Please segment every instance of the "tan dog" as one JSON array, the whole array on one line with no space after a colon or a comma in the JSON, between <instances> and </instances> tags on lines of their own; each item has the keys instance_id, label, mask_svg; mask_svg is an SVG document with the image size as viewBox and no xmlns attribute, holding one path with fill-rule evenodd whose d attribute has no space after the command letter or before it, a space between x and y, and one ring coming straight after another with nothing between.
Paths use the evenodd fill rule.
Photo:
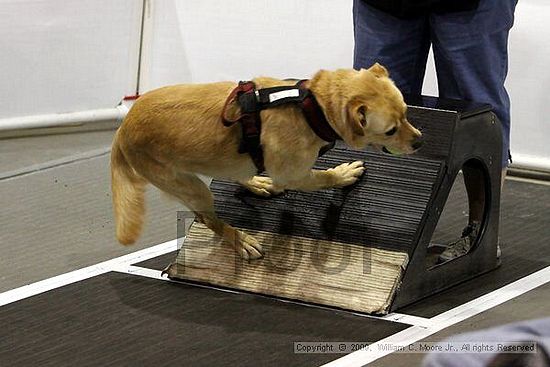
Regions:
<instances>
[{"instance_id":1,"label":"tan dog","mask_svg":"<svg viewBox=\"0 0 550 367\"><path fill-rule=\"evenodd\" d=\"M218 219L214 210L212 193L196 174L237 181L256 194L265 195L279 193L286 189L310 191L353 184L364 172L363 162L345 163L329 170L312 170L319 151L327 142L319 138L310 128L298 106L291 104L261 111L262 126L261 141L268 178L255 176L256 168L249 155L237 153L242 133L239 123L227 128L222 124L221 117L225 101L236 84L231 81L211 84L170 86L151 91L140 97L129 112L114 139L111 158L112 188L117 239L123 244L131 244L138 238L143 224L144 210L144 188L148 182L179 200L196 214L196 218L233 246L243 258L252 259L262 257L262 248L256 239ZM393 153L411 153L419 147L420 132L406 120L406 105L401 94L390 79L385 68L376 64L369 69L356 70L319 71L305 86L312 91L331 126L350 147L360 150L370 144L386 148ZM256 78L255 82L258 89L295 83L269 78ZM239 114L239 105L234 102L225 112Z\"/></svg>"}]
</instances>

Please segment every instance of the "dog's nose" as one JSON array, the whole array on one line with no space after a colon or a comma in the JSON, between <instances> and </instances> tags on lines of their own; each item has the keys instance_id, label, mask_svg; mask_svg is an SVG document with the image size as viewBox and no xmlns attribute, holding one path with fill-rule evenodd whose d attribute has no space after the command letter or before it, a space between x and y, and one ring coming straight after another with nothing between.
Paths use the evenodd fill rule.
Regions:
<instances>
[{"instance_id":1,"label":"dog's nose","mask_svg":"<svg viewBox=\"0 0 550 367\"><path fill-rule=\"evenodd\" d=\"M417 150L421 148L423 144L423 139L422 137L418 137L413 143L412 145L411 145L414 150Z\"/></svg>"}]
</instances>

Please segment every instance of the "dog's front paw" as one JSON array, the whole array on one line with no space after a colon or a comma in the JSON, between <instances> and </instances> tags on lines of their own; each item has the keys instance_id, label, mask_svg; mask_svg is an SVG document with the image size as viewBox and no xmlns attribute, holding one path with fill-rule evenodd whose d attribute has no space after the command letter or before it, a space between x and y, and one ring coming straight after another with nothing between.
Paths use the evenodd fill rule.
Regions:
<instances>
[{"instance_id":1,"label":"dog's front paw","mask_svg":"<svg viewBox=\"0 0 550 367\"><path fill-rule=\"evenodd\" d=\"M250 260L258 259L263 257L263 252L261 244L253 236L249 235L242 231L237 230L236 233L235 249L243 259Z\"/></svg>"},{"instance_id":2,"label":"dog's front paw","mask_svg":"<svg viewBox=\"0 0 550 367\"><path fill-rule=\"evenodd\" d=\"M364 162L360 161L356 161L349 163L344 163L338 166L328 170L334 175L334 187L342 187L350 185L356 182L363 173L365 169Z\"/></svg>"},{"instance_id":3,"label":"dog's front paw","mask_svg":"<svg viewBox=\"0 0 550 367\"><path fill-rule=\"evenodd\" d=\"M279 194L284 191L283 189L278 187L274 185L272 179L268 177L256 176L247 181L242 183L248 190L257 195L267 197Z\"/></svg>"}]
</instances>

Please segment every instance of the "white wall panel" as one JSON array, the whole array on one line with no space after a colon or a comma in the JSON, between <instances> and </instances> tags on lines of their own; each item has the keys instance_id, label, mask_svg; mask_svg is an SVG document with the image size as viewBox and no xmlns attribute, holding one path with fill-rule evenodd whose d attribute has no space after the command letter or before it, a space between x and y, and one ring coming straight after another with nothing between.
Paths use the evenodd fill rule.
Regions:
<instances>
[{"instance_id":1,"label":"white wall panel","mask_svg":"<svg viewBox=\"0 0 550 367\"><path fill-rule=\"evenodd\" d=\"M150 68L143 77L145 90L171 83L248 79L262 74L279 77L307 77L320 68L352 67L353 32L350 1L316 0L243 0L239 1L213 0L196 1L190 0L164 0L153 2L153 26L148 64Z\"/></svg>"},{"instance_id":2,"label":"white wall panel","mask_svg":"<svg viewBox=\"0 0 550 367\"><path fill-rule=\"evenodd\" d=\"M115 107L124 94L134 93L136 86L142 0L0 0L0 81L0 118L70 112Z\"/></svg>"},{"instance_id":3,"label":"white wall panel","mask_svg":"<svg viewBox=\"0 0 550 367\"><path fill-rule=\"evenodd\" d=\"M509 51L510 55L510 70L507 84L511 99L512 107L512 155L518 163L534 164L550 169L550 21L550 3L546 0L520 0L516 10L515 24L511 34Z\"/></svg>"}]
</instances>

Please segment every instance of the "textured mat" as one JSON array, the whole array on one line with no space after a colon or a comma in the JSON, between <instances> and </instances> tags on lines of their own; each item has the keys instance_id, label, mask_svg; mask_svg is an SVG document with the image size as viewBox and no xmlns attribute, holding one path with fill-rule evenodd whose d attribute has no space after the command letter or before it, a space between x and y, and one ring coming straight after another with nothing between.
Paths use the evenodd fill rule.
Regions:
<instances>
[{"instance_id":1,"label":"textured mat","mask_svg":"<svg viewBox=\"0 0 550 367\"><path fill-rule=\"evenodd\" d=\"M230 293L116 273L103 275L47 292L0 308L0 322L2 329L0 340L0 366L211 366L317 366L338 358L341 354L294 354L294 342L376 341L406 328L406 325L317 308L305 307L251 295Z\"/></svg>"}]
</instances>

